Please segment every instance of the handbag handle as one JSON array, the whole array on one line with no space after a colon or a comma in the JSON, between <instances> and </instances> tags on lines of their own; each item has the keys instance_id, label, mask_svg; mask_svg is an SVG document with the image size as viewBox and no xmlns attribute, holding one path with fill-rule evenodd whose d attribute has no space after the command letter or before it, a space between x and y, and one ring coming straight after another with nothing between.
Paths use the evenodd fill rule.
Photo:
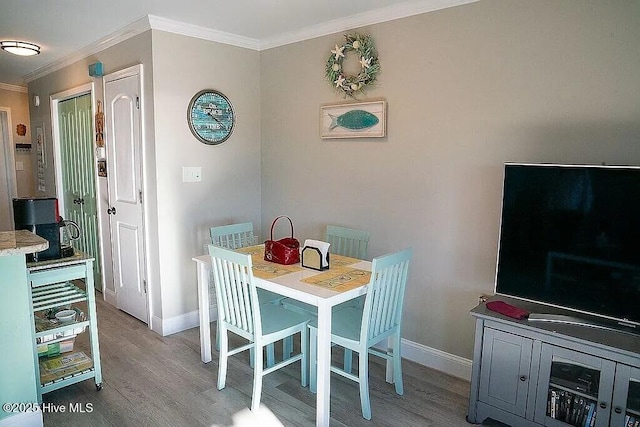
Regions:
<instances>
[{"instance_id":1,"label":"handbag handle","mask_svg":"<svg viewBox=\"0 0 640 427\"><path fill-rule=\"evenodd\" d=\"M291 238L293 238L294 233L292 219L285 215L281 215L281 216L276 217L273 222L271 228L271 239L273 242L273 230L275 225L278 220L282 218L286 218L289 220L291 228Z\"/></svg>"}]
</instances>

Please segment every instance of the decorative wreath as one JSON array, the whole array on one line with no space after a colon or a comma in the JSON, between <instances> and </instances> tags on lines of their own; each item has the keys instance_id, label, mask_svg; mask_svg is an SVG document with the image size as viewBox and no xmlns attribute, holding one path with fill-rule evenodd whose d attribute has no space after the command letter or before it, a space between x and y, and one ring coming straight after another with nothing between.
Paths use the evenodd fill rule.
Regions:
<instances>
[{"instance_id":1,"label":"decorative wreath","mask_svg":"<svg viewBox=\"0 0 640 427\"><path fill-rule=\"evenodd\" d=\"M356 33L345 35L346 43L341 46L335 45L335 49L331 50L331 54L326 63L326 78L331 84L335 86L336 90L344 95L354 98L357 93L364 93L364 89L375 82L377 75L380 71L380 66L373 40L371 36ZM343 71L343 61L348 52L355 52L360 57L361 71L358 75L346 76Z\"/></svg>"}]
</instances>

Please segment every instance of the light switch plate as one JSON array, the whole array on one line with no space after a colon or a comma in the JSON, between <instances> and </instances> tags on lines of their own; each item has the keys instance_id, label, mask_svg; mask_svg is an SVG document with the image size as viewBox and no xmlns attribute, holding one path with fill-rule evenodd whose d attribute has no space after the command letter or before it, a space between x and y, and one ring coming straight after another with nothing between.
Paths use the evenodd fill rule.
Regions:
<instances>
[{"instance_id":1,"label":"light switch plate","mask_svg":"<svg viewBox=\"0 0 640 427\"><path fill-rule=\"evenodd\" d=\"M21 161L16 161L15 166L16 171L20 171L24 170L24 163Z\"/></svg>"},{"instance_id":2,"label":"light switch plate","mask_svg":"<svg viewBox=\"0 0 640 427\"><path fill-rule=\"evenodd\" d=\"M198 182L202 181L202 176L201 167L182 167L182 182Z\"/></svg>"}]
</instances>

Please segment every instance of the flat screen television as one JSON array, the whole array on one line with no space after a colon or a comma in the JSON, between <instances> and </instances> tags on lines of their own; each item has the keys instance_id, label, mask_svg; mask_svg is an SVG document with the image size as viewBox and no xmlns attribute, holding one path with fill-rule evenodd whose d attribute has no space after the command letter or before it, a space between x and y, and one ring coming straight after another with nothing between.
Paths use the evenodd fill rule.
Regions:
<instances>
[{"instance_id":1,"label":"flat screen television","mask_svg":"<svg viewBox=\"0 0 640 427\"><path fill-rule=\"evenodd\" d=\"M496 293L571 310L578 316L582 313L599 316L605 323L609 320L626 324L636 329L640 328L640 167L533 164L507 163L504 168L503 201L495 288Z\"/></svg>"}]
</instances>

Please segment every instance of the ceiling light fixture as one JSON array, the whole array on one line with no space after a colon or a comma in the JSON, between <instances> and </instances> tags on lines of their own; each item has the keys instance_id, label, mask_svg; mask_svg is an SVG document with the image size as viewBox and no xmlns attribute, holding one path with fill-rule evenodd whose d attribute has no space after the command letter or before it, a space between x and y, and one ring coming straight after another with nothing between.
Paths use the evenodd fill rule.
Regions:
<instances>
[{"instance_id":1,"label":"ceiling light fixture","mask_svg":"<svg viewBox=\"0 0 640 427\"><path fill-rule=\"evenodd\" d=\"M31 43L18 41L0 41L0 48L10 53L21 56L29 56L36 55L40 53L40 46Z\"/></svg>"}]
</instances>

